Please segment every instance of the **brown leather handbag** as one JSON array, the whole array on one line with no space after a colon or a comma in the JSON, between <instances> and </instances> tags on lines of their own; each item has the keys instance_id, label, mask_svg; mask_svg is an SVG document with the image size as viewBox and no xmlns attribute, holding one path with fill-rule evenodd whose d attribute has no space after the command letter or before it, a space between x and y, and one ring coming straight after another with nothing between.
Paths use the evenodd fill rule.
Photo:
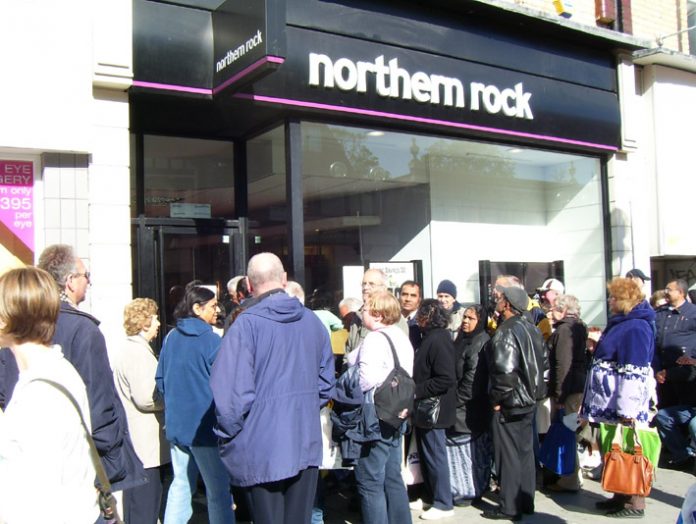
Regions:
<instances>
[{"instance_id":1,"label":"brown leather handbag","mask_svg":"<svg viewBox=\"0 0 696 524\"><path fill-rule=\"evenodd\" d=\"M608 492L628 495L649 496L653 480L654 468L647 457L643 455L642 447L638 439L638 432L634 430L634 449L632 454L622 451L622 426L618 423L612 444L611 450L604 455L604 467L601 482L602 488Z\"/></svg>"}]
</instances>

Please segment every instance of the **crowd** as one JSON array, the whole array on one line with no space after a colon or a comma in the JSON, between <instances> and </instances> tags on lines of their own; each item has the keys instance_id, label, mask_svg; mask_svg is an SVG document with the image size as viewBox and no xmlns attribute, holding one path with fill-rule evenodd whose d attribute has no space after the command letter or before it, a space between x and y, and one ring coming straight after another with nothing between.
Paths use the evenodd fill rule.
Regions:
<instances>
[{"instance_id":1,"label":"crowd","mask_svg":"<svg viewBox=\"0 0 696 524\"><path fill-rule=\"evenodd\" d=\"M202 477L210 523L234 523L237 506L247 507L255 524L323 523L324 494L330 480L354 492L364 524L409 523L414 509L424 521L453 517L455 506L480 506L484 519L516 521L533 513L536 489L578 492L583 486L582 455L601 455L616 445L632 453L639 442L653 467L693 468L696 450L696 306L689 301L686 281L674 280L647 302L642 289L649 278L637 268L607 284L610 317L602 334L582 321L580 303L557 278L546 279L531 299L519 277L503 274L494 281L490 306L458 303L455 283L441 280L434 298L424 298L419 282L404 281L396 296L387 290L385 274L375 268L364 271L361 299L348 297L333 305L331 296L316 290L307 297L298 282L289 282L279 257L265 252L250 258L246 276L230 279L227 302L219 304L217 294L195 281L178 290L174 319L158 354L151 345L160 328L158 303L139 297L124 306L124 335L110 361L97 319L79 309L90 283L90 273L69 245L46 247L35 267L13 269L0 276L0 448L0 523L34 523L50 507L52 522L111 523L118 512L130 524L186 524L193 514L192 498ZM643 518L646 492L623 491L597 503L597 510L611 518ZM547 458L560 451L552 435L557 427L569 427L573 444L568 468L556 469ZM37 505L36 475L41 477L44 501ZM327 465L327 453L339 449L341 460ZM336 342L338 332L346 333L345 344ZM482 502L492 494L497 506Z\"/></svg>"}]
</instances>

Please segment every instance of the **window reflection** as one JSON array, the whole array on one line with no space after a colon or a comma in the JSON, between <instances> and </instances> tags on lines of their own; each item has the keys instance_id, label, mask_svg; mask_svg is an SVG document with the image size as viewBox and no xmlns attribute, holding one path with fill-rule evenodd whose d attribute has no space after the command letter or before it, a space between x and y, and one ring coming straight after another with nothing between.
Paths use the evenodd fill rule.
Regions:
<instances>
[{"instance_id":1,"label":"window reflection","mask_svg":"<svg viewBox=\"0 0 696 524\"><path fill-rule=\"evenodd\" d=\"M149 217L165 217L176 216L176 205L174 209L171 204L199 204L195 212L204 215L209 212L211 218L234 218L234 209L233 146L230 142L173 137L146 135L144 139L144 193L145 215ZM179 212L192 214L195 209L191 206Z\"/></svg>"}]
</instances>

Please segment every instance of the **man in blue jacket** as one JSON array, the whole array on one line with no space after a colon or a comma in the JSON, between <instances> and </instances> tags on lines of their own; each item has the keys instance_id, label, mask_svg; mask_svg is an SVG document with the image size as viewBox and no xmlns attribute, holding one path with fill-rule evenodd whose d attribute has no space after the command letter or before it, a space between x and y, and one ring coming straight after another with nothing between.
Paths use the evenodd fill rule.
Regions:
<instances>
[{"instance_id":1,"label":"man in blue jacket","mask_svg":"<svg viewBox=\"0 0 696 524\"><path fill-rule=\"evenodd\" d=\"M225 336L213 367L210 382L215 402L221 457L230 474L233 484L245 488L250 495L254 523L259 524L273 524L309 522L313 503L322 451L319 411L333 395L335 378L332 351L328 334L318 317L284 292L287 279L280 259L272 253L262 253L250 258L247 274L249 289L254 298L247 301L244 310L237 318Z\"/></svg>"}]
</instances>

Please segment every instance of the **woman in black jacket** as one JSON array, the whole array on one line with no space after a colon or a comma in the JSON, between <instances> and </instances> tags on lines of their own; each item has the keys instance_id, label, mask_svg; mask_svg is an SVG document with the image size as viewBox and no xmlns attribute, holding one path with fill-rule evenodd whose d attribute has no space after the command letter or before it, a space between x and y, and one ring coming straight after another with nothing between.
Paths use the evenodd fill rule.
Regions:
<instances>
[{"instance_id":1,"label":"woman in black jacket","mask_svg":"<svg viewBox=\"0 0 696 524\"><path fill-rule=\"evenodd\" d=\"M587 373L587 350L588 328L580 318L581 311L578 299L571 295L559 295L551 312L554 323L554 332L548 342L550 367L549 395L551 399L552 419L561 408L566 415L579 412L581 408ZM582 485L582 479L578 467L578 460L576 460L576 468L573 474L563 476L555 483L546 487L552 491L566 491L577 492Z\"/></svg>"},{"instance_id":2,"label":"woman in black jacket","mask_svg":"<svg viewBox=\"0 0 696 524\"><path fill-rule=\"evenodd\" d=\"M487 316L483 307L479 305L474 305L465 309L462 323L455 342L455 368L457 380L457 398L456 419L454 424L447 433L447 449L451 487L455 505L462 506L469 505L473 499L479 498L487 488L490 476L492 457L492 445L489 431L492 408L488 398L488 376L485 350L490 339L485 330L487 323Z\"/></svg>"},{"instance_id":3,"label":"woman in black jacket","mask_svg":"<svg viewBox=\"0 0 696 524\"><path fill-rule=\"evenodd\" d=\"M454 367L454 348L451 335L447 328L449 321L449 315L436 299L428 299L423 301L416 315L416 321L423 334L423 340L415 354L413 378L416 384L414 425L416 426L416 436L422 471L428 493L432 500L432 507L420 515L423 520L433 520L454 515L452 494L450 486L446 447L446 429L454 424L456 408L456 379ZM419 416L419 408L439 398L439 413L430 420Z\"/></svg>"}]
</instances>

